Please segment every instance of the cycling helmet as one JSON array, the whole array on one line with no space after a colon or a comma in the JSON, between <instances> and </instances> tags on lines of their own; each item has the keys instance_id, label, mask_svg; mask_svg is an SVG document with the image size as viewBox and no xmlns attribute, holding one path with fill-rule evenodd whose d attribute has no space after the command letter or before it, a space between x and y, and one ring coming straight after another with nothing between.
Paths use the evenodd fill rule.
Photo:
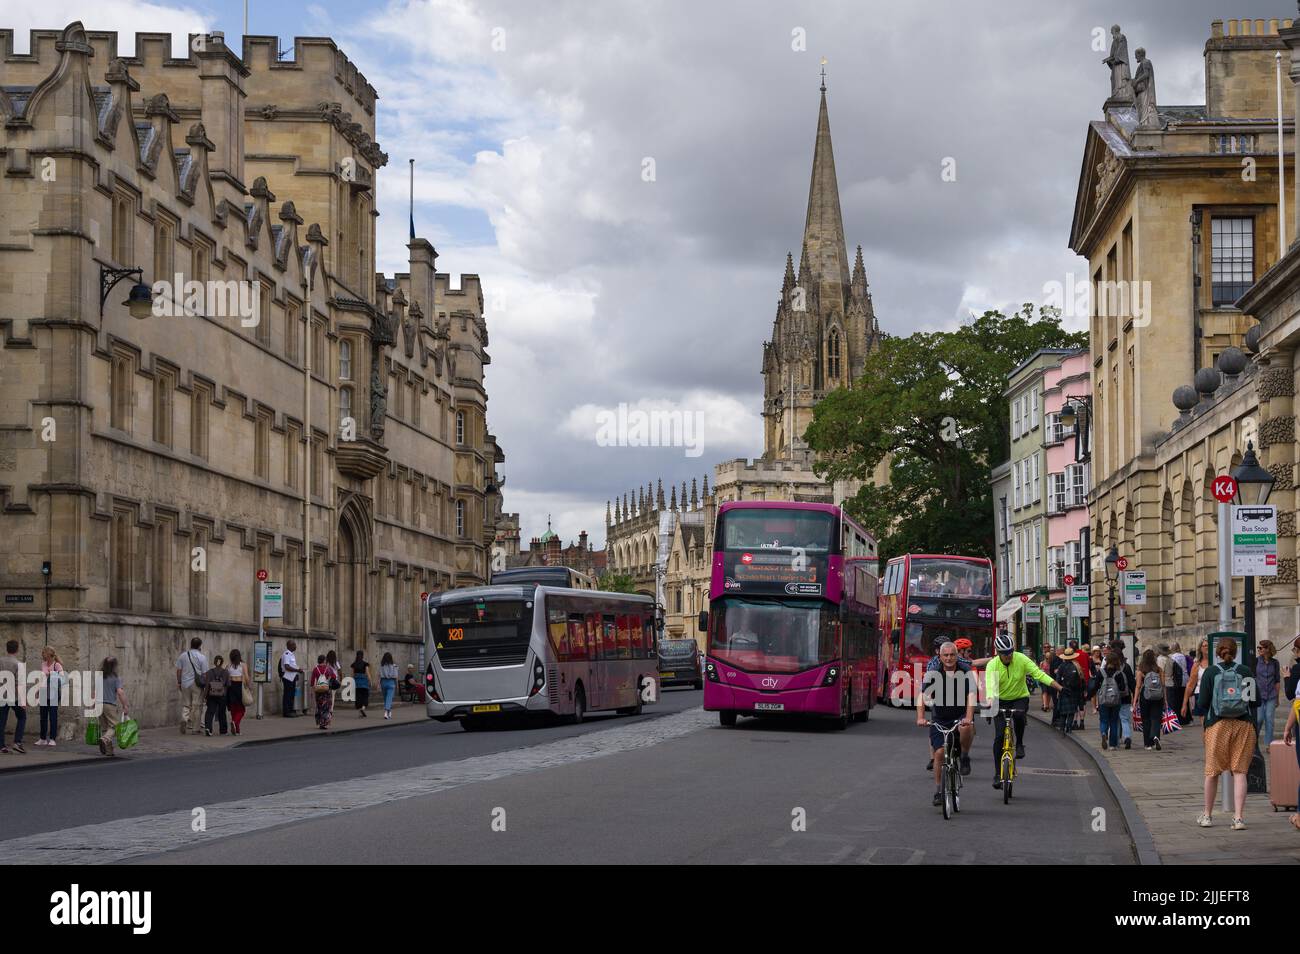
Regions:
<instances>
[{"instance_id":1,"label":"cycling helmet","mask_svg":"<svg viewBox=\"0 0 1300 954\"><path fill-rule=\"evenodd\" d=\"M1014 642L1010 634L1006 633L1000 633L995 640L995 650L998 654L1014 652Z\"/></svg>"},{"instance_id":2,"label":"cycling helmet","mask_svg":"<svg viewBox=\"0 0 1300 954\"><path fill-rule=\"evenodd\" d=\"M969 639L961 638L955 641L954 645L959 650L972 648L972 643Z\"/></svg>"}]
</instances>

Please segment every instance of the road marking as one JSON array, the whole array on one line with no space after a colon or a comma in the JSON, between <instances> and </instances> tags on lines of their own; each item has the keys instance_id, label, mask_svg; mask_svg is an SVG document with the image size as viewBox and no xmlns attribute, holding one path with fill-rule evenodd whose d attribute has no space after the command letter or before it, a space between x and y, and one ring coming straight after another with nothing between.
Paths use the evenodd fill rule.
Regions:
<instances>
[{"instance_id":1,"label":"road marking","mask_svg":"<svg viewBox=\"0 0 1300 954\"><path fill-rule=\"evenodd\" d=\"M443 762L201 807L206 810L206 831L191 831L192 809L127 818L0 841L0 857L8 864L110 864L279 826L371 807L400 799L420 797L471 784L571 764L653 746L716 724L710 713L695 709L615 728L593 731L548 743L449 762Z\"/></svg>"}]
</instances>

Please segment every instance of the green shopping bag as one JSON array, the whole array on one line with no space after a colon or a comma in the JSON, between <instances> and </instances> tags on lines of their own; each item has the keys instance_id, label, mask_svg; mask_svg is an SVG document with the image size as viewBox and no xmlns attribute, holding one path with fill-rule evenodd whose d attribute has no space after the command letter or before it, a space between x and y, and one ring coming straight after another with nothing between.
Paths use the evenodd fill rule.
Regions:
<instances>
[{"instance_id":1,"label":"green shopping bag","mask_svg":"<svg viewBox=\"0 0 1300 954\"><path fill-rule=\"evenodd\" d=\"M85 737L85 744L94 746L99 744L100 739L100 730L97 717L86 722Z\"/></svg>"},{"instance_id":2,"label":"green shopping bag","mask_svg":"<svg viewBox=\"0 0 1300 954\"><path fill-rule=\"evenodd\" d=\"M115 727L117 745L123 749L130 748L138 742L139 734L139 728L136 720L127 718L121 721Z\"/></svg>"}]
</instances>

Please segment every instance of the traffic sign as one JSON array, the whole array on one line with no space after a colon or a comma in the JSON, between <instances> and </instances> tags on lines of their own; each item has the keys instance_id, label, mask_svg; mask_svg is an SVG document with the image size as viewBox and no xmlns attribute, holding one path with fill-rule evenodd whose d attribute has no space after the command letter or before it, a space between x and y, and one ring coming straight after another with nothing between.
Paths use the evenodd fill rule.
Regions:
<instances>
[{"instance_id":1,"label":"traffic sign","mask_svg":"<svg viewBox=\"0 0 1300 954\"><path fill-rule=\"evenodd\" d=\"M1256 506L1235 506L1231 508L1231 572L1233 576L1277 576L1277 523L1276 508L1271 505Z\"/></svg>"},{"instance_id":2,"label":"traffic sign","mask_svg":"<svg viewBox=\"0 0 1300 954\"><path fill-rule=\"evenodd\" d=\"M1066 574L1063 578L1064 585L1068 587L1068 586L1072 586L1075 582L1075 577L1071 574Z\"/></svg>"},{"instance_id":3,"label":"traffic sign","mask_svg":"<svg viewBox=\"0 0 1300 954\"><path fill-rule=\"evenodd\" d=\"M1069 587L1070 616L1076 618L1089 618L1089 587L1085 585L1074 585Z\"/></svg>"},{"instance_id":4,"label":"traffic sign","mask_svg":"<svg viewBox=\"0 0 1300 954\"><path fill-rule=\"evenodd\" d=\"M423 602L427 601L429 597L429 593L427 591L421 593L420 596L421 601Z\"/></svg>"},{"instance_id":5,"label":"traffic sign","mask_svg":"<svg viewBox=\"0 0 1300 954\"><path fill-rule=\"evenodd\" d=\"M1020 599L1022 603L1027 603L1029 599L1029 594L1021 594Z\"/></svg>"},{"instance_id":6,"label":"traffic sign","mask_svg":"<svg viewBox=\"0 0 1300 954\"><path fill-rule=\"evenodd\" d=\"M1220 503L1231 503L1235 498L1238 492L1238 485L1236 479L1229 475L1214 477L1212 484L1212 493Z\"/></svg>"},{"instance_id":7,"label":"traffic sign","mask_svg":"<svg viewBox=\"0 0 1300 954\"><path fill-rule=\"evenodd\" d=\"M267 580L269 575L265 569L259 569L256 573L256 577L258 581L263 582Z\"/></svg>"},{"instance_id":8,"label":"traffic sign","mask_svg":"<svg viewBox=\"0 0 1300 954\"><path fill-rule=\"evenodd\" d=\"M1116 567L1120 572L1127 570L1129 564L1127 558L1123 557L1119 557L1116 562Z\"/></svg>"},{"instance_id":9,"label":"traffic sign","mask_svg":"<svg viewBox=\"0 0 1300 954\"><path fill-rule=\"evenodd\" d=\"M1146 571L1138 570L1131 570L1124 573L1122 581L1122 605L1147 605L1147 590Z\"/></svg>"},{"instance_id":10,"label":"traffic sign","mask_svg":"<svg viewBox=\"0 0 1300 954\"><path fill-rule=\"evenodd\" d=\"M261 597L262 616L264 619L283 618L283 584L279 582L263 581L261 585L262 592Z\"/></svg>"}]
</instances>

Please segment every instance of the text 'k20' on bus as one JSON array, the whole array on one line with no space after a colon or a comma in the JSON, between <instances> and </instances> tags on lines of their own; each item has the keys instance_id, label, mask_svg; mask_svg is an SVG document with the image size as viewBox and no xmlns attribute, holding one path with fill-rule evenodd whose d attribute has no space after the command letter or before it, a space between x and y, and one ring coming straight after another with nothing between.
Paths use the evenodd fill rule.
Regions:
<instances>
[{"instance_id":1,"label":"text 'k20' on bus","mask_svg":"<svg viewBox=\"0 0 1300 954\"><path fill-rule=\"evenodd\" d=\"M459 720L465 730L478 729L512 714L562 715L580 723L591 710L615 710L624 714L640 714L643 704L658 700L657 659L654 650L654 603L648 596L526 585L492 586L454 590L431 596L426 606L424 628L428 662L425 674L428 717L442 721Z\"/></svg>"},{"instance_id":2,"label":"text 'k20' on bus","mask_svg":"<svg viewBox=\"0 0 1300 954\"><path fill-rule=\"evenodd\" d=\"M971 640L974 658L990 657L995 633L995 587L991 560L977 557L909 554L889 559L881 579L879 609L881 642L879 652L881 700L900 705L911 705L929 661L943 642L966 638Z\"/></svg>"},{"instance_id":3,"label":"text 'k20' on bus","mask_svg":"<svg viewBox=\"0 0 1300 954\"><path fill-rule=\"evenodd\" d=\"M753 501L723 503L719 509L715 534L709 610L701 613L699 626L707 633L703 708L719 712L722 725L734 726L739 715L801 714L830 717L840 727L867 718L877 692L877 555L875 538L835 506L800 502Z\"/></svg>"}]
</instances>

